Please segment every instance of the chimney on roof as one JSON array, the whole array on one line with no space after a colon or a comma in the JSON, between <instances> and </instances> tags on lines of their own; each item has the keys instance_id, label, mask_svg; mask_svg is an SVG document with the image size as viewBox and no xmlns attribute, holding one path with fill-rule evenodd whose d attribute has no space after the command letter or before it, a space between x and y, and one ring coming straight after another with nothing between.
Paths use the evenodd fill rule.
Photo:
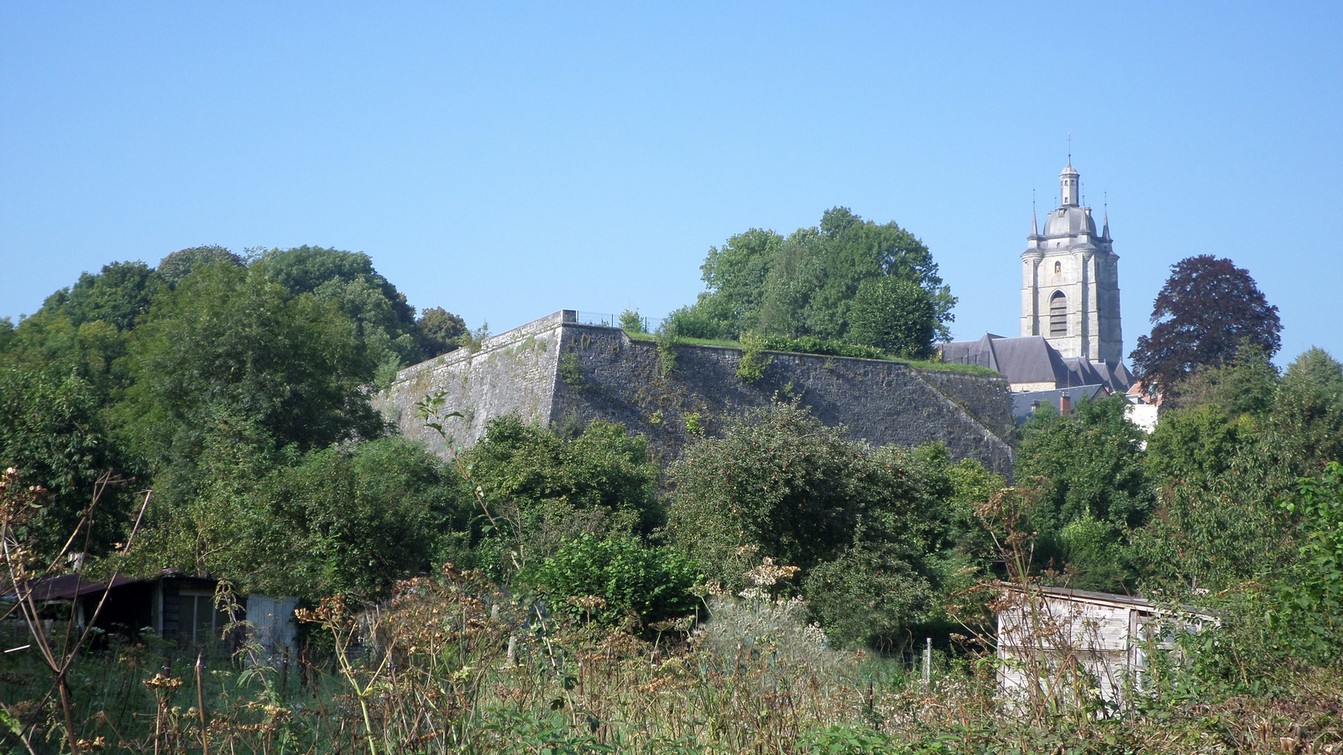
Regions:
<instances>
[{"instance_id":1,"label":"chimney on roof","mask_svg":"<svg viewBox=\"0 0 1343 755\"><path fill-rule=\"evenodd\" d=\"M1071 397L1065 394L1060 396L1059 401L1059 409L1061 415L1070 415L1072 412L1072 406Z\"/></svg>"}]
</instances>

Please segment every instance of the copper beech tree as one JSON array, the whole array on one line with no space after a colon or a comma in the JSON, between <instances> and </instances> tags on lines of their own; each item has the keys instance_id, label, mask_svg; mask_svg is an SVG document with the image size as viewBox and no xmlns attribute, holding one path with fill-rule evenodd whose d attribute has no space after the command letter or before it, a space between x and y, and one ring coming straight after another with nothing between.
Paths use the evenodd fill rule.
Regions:
<instances>
[{"instance_id":1,"label":"copper beech tree","mask_svg":"<svg viewBox=\"0 0 1343 755\"><path fill-rule=\"evenodd\" d=\"M1220 365L1233 361L1245 347L1258 349L1270 358L1279 350L1281 325L1277 307L1269 304L1249 273L1228 259L1202 255L1183 259L1172 266L1172 273L1155 299L1151 320L1153 327L1150 335L1140 337L1131 357L1135 370L1148 385L1167 394L1178 393L1180 385L1199 368Z\"/></svg>"}]
</instances>

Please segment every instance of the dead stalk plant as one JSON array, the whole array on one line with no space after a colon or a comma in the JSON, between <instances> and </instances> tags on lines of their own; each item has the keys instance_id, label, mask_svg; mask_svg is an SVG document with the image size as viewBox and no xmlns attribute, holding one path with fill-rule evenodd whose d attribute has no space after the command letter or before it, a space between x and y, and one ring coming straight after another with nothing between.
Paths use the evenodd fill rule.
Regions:
<instances>
[{"instance_id":1,"label":"dead stalk plant","mask_svg":"<svg viewBox=\"0 0 1343 755\"><path fill-rule=\"evenodd\" d=\"M78 625L78 612L73 605L56 643L40 614L40 591L44 580L56 576L72 554L74 545L82 536L85 552L91 538L93 516L108 487L121 482L105 472L95 484L89 506L80 512L78 522L59 550L42 566L21 533L42 505L47 493L40 485L24 486L19 472L12 467L6 469L0 482L0 559L4 563L7 579L15 597L15 609L21 614L33 648L52 677L51 689L43 699L42 705L54 694L59 702L63 732L70 752L79 755L83 748L75 724L75 706L70 693L69 674L90 638L119 571L116 567L111 570L98 601L82 627ZM146 491L124 542L119 545L118 556L128 552L140 528L152 493ZM83 564L75 570L74 605L78 604ZM32 725L17 733L31 751ZM12 716L12 712L0 701L0 709Z\"/></svg>"}]
</instances>

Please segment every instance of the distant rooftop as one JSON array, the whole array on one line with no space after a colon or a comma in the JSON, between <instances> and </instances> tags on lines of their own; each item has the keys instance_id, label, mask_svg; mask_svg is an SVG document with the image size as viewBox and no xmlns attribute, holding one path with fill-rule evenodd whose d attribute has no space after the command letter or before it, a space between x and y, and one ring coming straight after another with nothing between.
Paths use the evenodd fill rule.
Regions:
<instances>
[{"instance_id":1,"label":"distant rooftop","mask_svg":"<svg viewBox=\"0 0 1343 755\"><path fill-rule=\"evenodd\" d=\"M987 367L1000 373L1018 390L1017 386L1039 386L1050 384L1056 389L1098 385L1115 392L1125 392L1133 381L1133 376L1122 363L1095 363L1083 357L1064 357L1042 336L1008 338L987 333L978 340L946 343L941 347L942 361Z\"/></svg>"}]
</instances>

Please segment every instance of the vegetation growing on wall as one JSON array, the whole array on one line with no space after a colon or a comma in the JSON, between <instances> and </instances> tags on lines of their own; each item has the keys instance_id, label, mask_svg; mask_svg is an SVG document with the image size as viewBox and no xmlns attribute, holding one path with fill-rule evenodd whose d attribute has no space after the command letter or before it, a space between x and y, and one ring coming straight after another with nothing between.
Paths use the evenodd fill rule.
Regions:
<instances>
[{"instance_id":1,"label":"vegetation growing on wall","mask_svg":"<svg viewBox=\"0 0 1343 755\"><path fill-rule=\"evenodd\" d=\"M754 332L747 332L742 334L741 339L742 352L736 373L738 378L746 383L752 383L758 381L764 377L765 370L770 362L770 358L763 353L765 348L765 339Z\"/></svg>"}]
</instances>

